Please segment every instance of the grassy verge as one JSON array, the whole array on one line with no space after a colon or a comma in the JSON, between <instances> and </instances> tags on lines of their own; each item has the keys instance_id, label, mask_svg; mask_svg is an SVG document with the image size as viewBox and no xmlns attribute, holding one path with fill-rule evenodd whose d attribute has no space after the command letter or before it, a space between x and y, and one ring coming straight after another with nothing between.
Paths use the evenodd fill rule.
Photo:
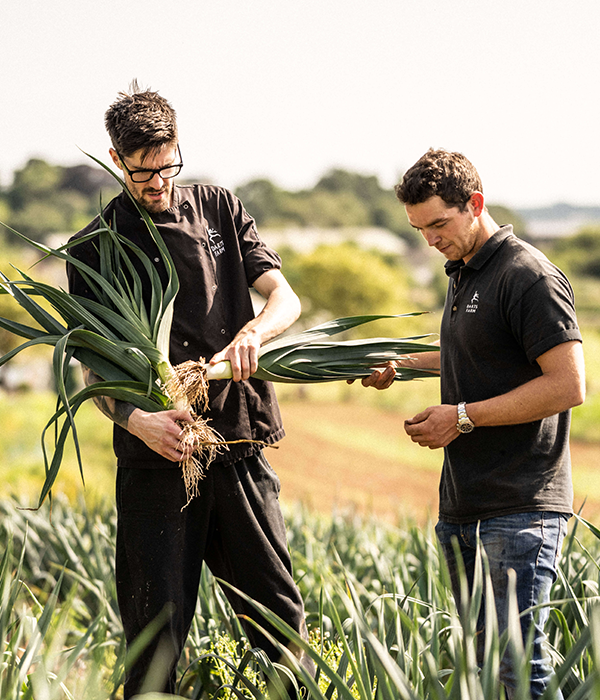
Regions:
<instances>
[{"instance_id":1,"label":"grassy verge","mask_svg":"<svg viewBox=\"0 0 600 700\"><path fill-rule=\"evenodd\" d=\"M34 502L41 490L44 479L43 457L40 439L43 428L54 411L55 397L51 392L1 393L0 412L0 424L4 427L0 433L0 453L2 457L2 478L0 488L0 498L15 494L27 497L30 503ZM112 424L90 403L83 406L77 416L77 425L83 451L85 486L85 497L91 505L113 493L115 460L112 448ZM54 493L62 493L74 500L82 491L82 481L73 446L69 443Z\"/></svg>"}]
</instances>

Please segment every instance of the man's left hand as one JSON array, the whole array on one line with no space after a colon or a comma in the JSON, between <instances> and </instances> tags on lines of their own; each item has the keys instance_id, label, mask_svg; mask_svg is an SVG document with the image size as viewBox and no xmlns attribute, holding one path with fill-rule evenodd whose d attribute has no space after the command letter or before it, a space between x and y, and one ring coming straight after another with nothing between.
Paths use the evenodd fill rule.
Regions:
<instances>
[{"instance_id":1,"label":"man's left hand","mask_svg":"<svg viewBox=\"0 0 600 700\"><path fill-rule=\"evenodd\" d=\"M418 414L404 423L406 433L410 436L412 441L430 449L437 449L446 446L460 435L456 427L458 418L456 406L444 404L428 408Z\"/></svg>"}]
</instances>

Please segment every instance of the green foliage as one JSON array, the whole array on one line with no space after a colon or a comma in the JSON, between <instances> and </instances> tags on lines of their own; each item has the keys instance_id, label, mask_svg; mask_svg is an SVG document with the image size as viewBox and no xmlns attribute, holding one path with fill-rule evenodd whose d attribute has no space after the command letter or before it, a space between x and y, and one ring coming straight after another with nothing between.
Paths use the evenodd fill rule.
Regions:
<instances>
[{"instance_id":1,"label":"green foliage","mask_svg":"<svg viewBox=\"0 0 600 700\"><path fill-rule=\"evenodd\" d=\"M20 391L11 393L0 392L0 424L4 427L0 433L0 452L3 456L2 463L2 487L0 491L0 499L15 494L37 496L44 475L43 458L40 441L40 434L48 417L56 408L56 394L51 392ZM99 413L95 405L89 403L82 406L78 415L78 435L85 447L85 484L84 489L73 444L67 444L57 490L75 502L83 490L88 503L93 504L112 495L114 488L115 457L112 448L112 423Z\"/></svg>"},{"instance_id":2,"label":"green foliage","mask_svg":"<svg viewBox=\"0 0 600 700\"><path fill-rule=\"evenodd\" d=\"M558 240L553 249L553 256L559 266L572 275L578 275L595 278L600 278L600 226L586 226L573 236Z\"/></svg>"},{"instance_id":3,"label":"green foliage","mask_svg":"<svg viewBox=\"0 0 600 700\"><path fill-rule=\"evenodd\" d=\"M312 319L324 313L336 317L375 313L401 313L408 310L410 302L409 279L400 266L392 263L375 251L366 251L349 242L340 246L321 246L306 255L286 253L285 262L285 273L292 286L303 302L303 318Z\"/></svg>"},{"instance_id":4,"label":"green foliage","mask_svg":"<svg viewBox=\"0 0 600 700\"><path fill-rule=\"evenodd\" d=\"M15 172L12 186L8 193L9 200L13 208L20 209L27 203L39 199L47 199L53 195L60 185L61 177L61 170L60 166L51 165L43 160L34 158L29 160L25 167Z\"/></svg>"},{"instance_id":5,"label":"green foliage","mask_svg":"<svg viewBox=\"0 0 600 700\"><path fill-rule=\"evenodd\" d=\"M363 204L368 214L368 224L376 226L381 226L404 238L409 245L414 246L420 244L420 237L409 224L403 207L398 200L393 190L387 190L382 188L376 176L368 176L339 169L333 169L323 176L315 187L316 191L322 190L339 195L346 194Z\"/></svg>"},{"instance_id":6,"label":"green foliage","mask_svg":"<svg viewBox=\"0 0 600 700\"><path fill-rule=\"evenodd\" d=\"M508 225L512 225L515 235L521 238L527 238L526 224L522 217L514 211L505 206L492 204L487 206L487 209L494 220L499 226Z\"/></svg>"},{"instance_id":7,"label":"green foliage","mask_svg":"<svg viewBox=\"0 0 600 700\"><path fill-rule=\"evenodd\" d=\"M285 193L268 179L256 179L241 186L236 189L236 194L252 214L258 226L269 225L272 221L277 221L280 214L284 207L283 202L285 197Z\"/></svg>"},{"instance_id":8,"label":"green foliage","mask_svg":"<svg viewBox=\"0 0 600 700\"><path fill-rule=\"evenodd\" d=\"M280 189L269 180L259 179L247 183L237 188L236 192L260 227L279 228L289 226L326 228L368 226L383 227L400 236L411 246L420 245L420 238L408 222L404 209L398 201L393 191L382 188L376 176L368 176L339 169L334 169L325 174L311 190L291 192Z\"/></svg>"},{"instance_id":9,"label":"green foliage","mask_svg":"<svg viewBox=\"0 0 600 700\"><path fill-rule=\"evenodd\" d=\"M57 408L42 432L42 446L46 476L39 501L40 505L49 493L62 463L67 436L72 435L83 477L75 415L86 400L100 396L126 401L146 411L163 410L173 405L165 385L174 372L167 358L174 301L179 285L168 249L147 212L137 207L148 228L148 234L156 245L168 275L168 281L164 289L154 266L145 253L102 220L98 229L84 237L56 249L35 242L13 229L14 234L47 256L72 264L82 276L96 297L94 301L72 295L60 288L33 279L22 271L20 280L10 280L2 273L1 289L18 303L36 325L16 324L12 320L0 317L0 327L27 340L0 358L0 365L7 363L17 354L34 346L45 345L53 347L52 368L57 391ZM67 391L70 364L74 357L97 375L98 381L70 396ZM99 270L94 269L64 250L92 239L99 255ZM147 272L150 301L147 309L142 300L142 280L132 264L136 256ZM54 431L54 443L47 454L46 435ZM46 301L51 312L36 302L36 296Z\"/></svg>"},{"instance_id":10,"label":"green foliage","mask_svg":"<svg viewBox=\"0 0 600 700\"><path fill-rule=\"evenodd\" d=\"M575 407L572 411L572 418L571 435L573 439L590 442L600 442L600 328L587 328L582 328L583 348L586 370L586 400L582 405ZM596 304L596 323L598 322L597 315L597 301Z\"/></svg>"},{"instance_id":11,"label":"green foliage","mask_svg":"<svg viewBox=\"0 0 600 700\"><path fill-rule=\"evenodd\" d=\"M10 206L8 201L6 197L0 194L0 221L8 221L10 214ZM1 242L3 236L0 238Z\"/></svg>"},{"instance_id":12,"label":"green foliage","mask_svg":"<svg viewBox=\"0 0 600 700\"><path fill-rule=\"evenodd\" d=\"M370 221L369 213L363 203L348 192L332 192L317 189L292 192L282 190L268 180L259 179L236 188L236 194L242 201L255 220L259 227L283 227L291 225L301 227L313 226L322 227L336 227L368 225Z\"/></svg>"},{"instance_id":13,"label":"green foliage","mask_svg":"<svg viewBox=\"0 0 600 700\"><path fill-rule=\"evenodd\" d=\"M321 178L314 189L338 193L345 192L354 194L357 198L366 203L373 200L381 193L382 189L376 176L366 176L341 169L332 169Z\"/></svg>"},{"instance_id":14,"label":"green foliage","mask_svg":"<svg viewBox=\"0 0 600 700\"><path fill-rule=\"evenodd\" d=\"M118 192L113 181L100 170L86 165L67 167L52 165L43 160L34 158L29 160L23 168L15 172L13 182L7 189L5 195L6 207L0 207L0 221L7 223L35 240L42 241L51 233L72 233L80 229L97 213L100 193L104 189L106 201Z\"/></svg>"},{"instance_id":15,"label":"green foliage","mask_svg":"<svg viewBox=\"0 0 600 700\"><path fill-rule=\"evenodd\" d=\"M295 574L306 603L310 641L303 641L266 610L265 615L312 657L318 669L316 679L303 677L313 700L447 700L499 700L504 697L498 682L498 661L504 645L520 649L518 662L525 673L519 697L527 698L529 645L520 641L519 625L502 639L489 631L483 668L480 673L473 662L474 623L487 582L484 556L472 592L459 616L448 583L448 577L431 523L420 529L410 523L393 525L346 515L320 516L297 507L285 512ZM3 646L3 663L0 667L0 696L5 700L59 699L98 700L120 697L125 655L115 595L113 556L116 521L115 509L104 506L92 511L71 507L59 499L50 511L30 512L18 509L15 501L0 502L0 547L4 554L0 567L0 642ZM179 668L178 696L200 700L252 698L256 700L290 700L296 680L283 665L270 663L260 651L251 649L220 587L206 569L202 576L196 613ZM596 665L599 651L598 568L600 530L575 520L563 547L559 578L553 587L550 619L547 628L551 656L566 697L593 698L600 692ZM294 669L293 656L286 661Z\"/></svg>"},{"instance_id":16,"label":"green foliage","mask_svg":"<svg viewBox=\"0 0 600 700\"><path fill-rule=\"evenodd\" d=\"M33 262L33 258L29 253L14 246L3 245L0 249L0 271L5 272L10 270L11 266L21 269L27 269ZM30 319L29 314L8 295L0 293L0 317L6 318L19 323L27 323ZM17 347L20 341L12 332L0 327L0 356L12 350Z\"/></svg>"},{"instance_id":17,"label":"green foliage","mask_svg":"<svg viewBox=\"0 0 600 700\"><path fill-rule=\"evenodd\" d=\"M325 191L313 190L286 194L283 216L298 225L304 227L312 227L335 228L349 226L365 226L370 223L368 210L361 201L357 199L347 192L335 193Z\"/></svg>"},{"instance_id":18,"label":"green foliage","mask_svg":"<svg viewBox=\"0 0 600 700\"><path fill-rule=\"evenodd\" d=\"M369 338L342 341L329 339L349 330L384 319L390 320L390 315L370 315L348 316L331 320L297 334L283 335L262 345L258 354L258 370L252 375L257 378L276 382L305 384L346 380L352 380L371 375L373 367L388 362L398 361L407 354L431 351L431 346L425 342L429 337L387 338ZM435 376L438 374L417 369L396 367L395 380L402 381ZM419 311L401 315L407 317L420 316ZM209 367L206 376L211 380L212 374ZM216 373L215 379L221 378L221 373Z\"/></svg>"}]
</instances>

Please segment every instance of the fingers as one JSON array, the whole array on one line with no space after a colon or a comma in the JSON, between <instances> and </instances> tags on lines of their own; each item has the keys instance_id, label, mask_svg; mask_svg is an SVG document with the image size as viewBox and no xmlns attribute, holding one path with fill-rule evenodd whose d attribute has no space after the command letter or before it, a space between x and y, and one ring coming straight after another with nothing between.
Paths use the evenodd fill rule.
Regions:
<instances>
[{"instance_id":1,"label":"fingers","mask_svg":"<svg viewBox=\"0 0 600 700\"><path fill-rule=\"evenodd\" d=\"M176 421L193 422L193 418L189 410L185 409L170 409L172 410L163 411L162 414L164 416L171 419L172 421Z\"/></svg>"},{"instance_id":2,"label":"fingers","mask_svg":"<svg viewBox=\"0 0 600 700\"><path fill-rule=\"evenodd\" d=\"M456 430L455 406L445 406L429 407L412 418L405 421L404 426L405 431L412 441L425 448L436 449L446 446L461 434Z\"/></svg>"},{"instance_id":3,"label":"fingers","mask_svg":"<svg viewBox=\"0 0 600 700\"><path fill-rule=\"evenodd\" d=\"M244 346L242 347L232 348L231 356L227 357L231 362L233 378L234 381L247 380L258 369L258 349L253 346Z\"/></svg>"},{"instance_id":4,"label":"fingers","mask_svg":"<svg viewBox=\"0 0 600 700\"><path fill-rule=\"evenodd\" d=\"M127 430L140 439L151 449L169 461L178 462L187 459L193 451L193 445L183 445L182 440L184 433L177 421L190 422L194 419L187 410L176 410L160 411L156 413L147 413L137 409L130 416Z\"/></svg>"},{"instance_id":5,"label":"fingers","mask_svg":"<svg viewBox=\"0 0 600 700\"><path fill-rule=\"evenodd\" d=\"M361 381L362 385L366 387L372 387L379 390L383 390L389 388L394 381L395 375L395 369L391 364L386 367L381 369L379 368L374 369L372 373L368 377L364 377Z\"/></svg>"},{"instance_id":6,"label":"fingers","mask_svg":"<svg viewBox=\"0 0 600 700\"><path fill-rule=\"evenodd\" d=\"M163 455L168 459L175 462L182 461L188 459L193 452L194 448L193 443L184 443L186 432L181 428L180 423L191 422L194 420L188 410L174 410L164 412L164 420L162 424L164 428L163 434L158 436Z\"/></svg>"},{"instance_id":7,"label":"fingers","mask_svg":"<svg viewBox=\"0 0 600 700\"><path fill-rule=\"evenodd\" d=\"M225 360L230 361L233 381L238 382L242 380L246 380L254 374L258 368L258 355L259 347L253 344L235 344L227 347L223 350L212 357L210 361L211 366Z\"/></svg>"},{"instance_id":8,"label":"fingers","mask_svg":"<svg viewBox=\"0 0 600 700\"><path fill-rule=\"evenodd\" d=\"M412 424L408 421L404 422L405 431L412 441L423 447L428 447L431 449L436 449L443 446L443 445L439 443L439 439L437 435L432 435L425 430L422 423Z\"/></svg>"},{"instance_id":9,"label":"fingers","mask_svg":"<svg viewBox=\"0 0 600 700\"><path fill-rule=\"evenodd\" d=\"M405 425L415 425L424 422L429 417L430 413L430 409L428 408L415 415L413 418L405 420Z\"/></svg>"}]
</instances>

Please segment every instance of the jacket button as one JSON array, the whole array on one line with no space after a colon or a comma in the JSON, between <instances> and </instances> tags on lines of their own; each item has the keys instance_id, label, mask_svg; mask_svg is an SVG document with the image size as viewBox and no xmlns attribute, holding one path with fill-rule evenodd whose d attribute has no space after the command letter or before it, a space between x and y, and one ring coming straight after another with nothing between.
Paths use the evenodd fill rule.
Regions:
<instances>
[{"instance_id":1,"label":"jacket button","mask_svg":"<svg viewBox=\"0 0 600 700\"><path fill-rule=\"evenodd\" d=\"M189 343L187 340L183 342L183 346L186 347L188 347Z\"/></svg>"},{"instance_id":2,"label":"jacket button","mask_svg":"<svg viewBox=\"0 0 600 700\"><path fill-rule=\"evenodd\" d=\"M226 333L226 329L221 329L221 334L225 334Z\"/></svg>"}]
</instances>

